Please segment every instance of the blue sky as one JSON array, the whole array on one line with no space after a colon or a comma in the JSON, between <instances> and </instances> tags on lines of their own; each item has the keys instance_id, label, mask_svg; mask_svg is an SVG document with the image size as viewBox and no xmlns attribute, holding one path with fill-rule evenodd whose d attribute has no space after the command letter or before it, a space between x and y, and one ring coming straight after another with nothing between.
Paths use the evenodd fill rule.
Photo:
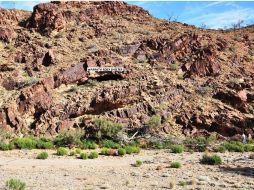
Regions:
<instances>
[{"instance_id":1,"label":"blue sky","mask_svg":"<svg viewBox=\"0 0 254 190\"><path fill-rule=\"evenodd\" d=\"M171 17L171 19L175 20L189 24L200 26L204 24L209 28L215 28L213 29L228 27L233 23L235 23L239 20L244 20L244 25L249 24L254 24L254 2L248 1L239 1L237 2L229 1L169 1L128 1L128 3L137 5L142 7L150 12L153 16L164 19L167 19ZM12 8L15 6L16 9L32 10L33 6L39 3L41 1L19 1L15 2L5 1L0 1L0 7L8 8Z\"/></svg>"}]
</instances>

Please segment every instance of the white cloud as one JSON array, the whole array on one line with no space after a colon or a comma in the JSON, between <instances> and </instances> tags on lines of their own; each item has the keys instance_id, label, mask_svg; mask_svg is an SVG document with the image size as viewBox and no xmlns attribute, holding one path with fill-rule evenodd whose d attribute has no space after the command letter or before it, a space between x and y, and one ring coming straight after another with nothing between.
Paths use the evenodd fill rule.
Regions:
<instances>
[{"instance_id":1,"label":"white cloud","mask_svg":"<svg viewBox=\"0 0 254 190\"><path fill-rule=\"evenodd\" d=\"M231 10L220 13L210 13L205 15L199 16L193 18L188 20L187 22L194 23L202 23L206 24L209 28L217 29L218 28L222 28L225 26L229 26L233 23L235 23L240 20L244 20L245 21L254 19L254 9L250 8L244 8L246 9L241 9Z\"/></svg>"}]
</instances>

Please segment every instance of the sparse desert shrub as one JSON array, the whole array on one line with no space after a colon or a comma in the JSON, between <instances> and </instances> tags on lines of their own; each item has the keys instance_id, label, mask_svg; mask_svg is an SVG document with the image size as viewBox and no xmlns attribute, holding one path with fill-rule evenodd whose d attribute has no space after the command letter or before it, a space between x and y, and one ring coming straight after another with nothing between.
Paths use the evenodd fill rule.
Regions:
<instances>
[{"instance_id":1,"label":"sparse desert shrub","mask_svg":"<svg viewBox=\"0 0 254 190\"><path fill-rule=\"evenodd\" d=\"M182 145L172 145L171 147L171 151L174 153L182 153L184 150L184 146Z\"/></svg>"},{"instance_id":2,"label":"sparse desert shrub","mask_svg":"<svg viewBox=\"0 0 254 190\"><path fill-rule=\"evenodd\" d=\"M184 140L184 144L189 147L191 147L195 149L195 151L199 151L204 152L206 150L207 146L216 141L217 139L217 135L216 133L212 133L209 137L199 136L201 137L192 138L188 138Z\"/></svg>"},{"instance_id":3,"label":"sparse desert shrub","mask_svg":"<svg viewBox=\"0 0 254 190\"><path fill-rule=\"evenodd\" d=\"M187 182L185 181L179 181L179 186L185 187L187 184Z\"/></svg>"},{"instance_id":4,"label":"sparse desert shrub","mask_svg":"<svg viewBox=\"0 0 254 190\"><path fill-rule=\"evenodd\" d=\"M86 153L81 153L80 156L80 158L84 160L88 159L88 154Z\"/></svg>"},{"instance_id":5,"label":"sparse desert shrub","mask_svg":"<svg viewBox=\"0 0 254 190\"><path fill-rule=\"evenodd\" d=\"M151 141L148 143L147 148L150 147L148 148L161 149L167 149L171 148L172 144L171 140L169 139L162 141L161 140Z\"/></svg>"},{"instance_id":6,"label":"sparse desert shrub","mask_svg":"<svg viewBox=\"0 0 254 190\"><path fill-rule=\"evenodd\" d=\"M13 150L15 147L13 143L7 143L9 144L4 143L0 143L0 150L4 151Z\"/></svg>"},{"instance_id":7,"label":"sparse desert shrub","mask_svg":"<svg viewBox=\"0 0 254 190\"><path fill-rule=\"evenodd\" d=\"M180 168L181 167L181 163L179 162L172 162L170 166L172 168Z\"/></svg>"},{"instance_id":8,"label":"sparse desert shrub","mask_svg":"<svg viewBox=\"0 0 254 190\"><path fill-rule=\"evenodd\" d=\"M84 131L81 129L75 129L73 130L69 130L61 132L54 140L54 143L57 147L74 145L78 146L82 146L81 138L84 136Z\"/></svg>"},{"instance_id":9,"label":"sparse desert shrub","mask_svg":"<svg viewBox=\"0 0 254 190\"><path fill-rule=\"evenodd\" d=\"M88 140L84 141L83 142L83 148L86 149L96 149L97 147L97 145L94 141Z\"/></svg>"},{"instance_id":10,"label":"sparse desert shrub","mask_svg":"<svg viewBox=\"0 0 254 190\"><path fill-rule=\"evenodd\" d=\"M254 145L252 144L245 144L244 147L244 151L247 152L254 152Z\"/></svg>"},{"instance_id":11,"label":"sparse desert shrub","mask_svg":"<svg viewBox=\"0 0 254 190\"><path fill-rule=\"evenodd\" d=\"M75 154L80 154L81 153L81 149L80 148L76 148L75 150Z\"/></svg>"},{"instance_id":12,"label":"sparse desert shrub","mask_svg":"<svg viewBox=\"0 0 254 190\"><path fill-rule=\"evenodd\" d=\"M127 154L132 154L133 152L133 146L127 146L123 147L125 148Z\"/></svg>"},{"instance_id":13,"label":"sparse desert shrub","mask_svg":"<svg viewBox=\"0 0 254 190\"><path fill-rule=\"evenodd\" d=\"M231 152L253 152L254 150L254 145L249 143L247 144L243 144L242 142L236 141L229 141L231 142L226 142L221 145L227 150Z\"/></svg>"},{"instance_id":14,"label":"sparse desert shrub","mask_svg":"<svg viewBox=\"0 0 254 190\"><path fill-rule=\"evenodd\" d=\"M13 134L6 130L7 129L0 128L0 142L8 144L9 142L12 138Z\"/></svg>"},{"instance_id":15,"label":"sparse desert shrub","mask_svg":"<svg viewBox=\"0 0 254 190\"><path fill-rule=\"evenodd\" d=\"M140 152L140 148L136 146L125 146L124 149L125 149L127 154L138 153Z\"/></svg>"},{"instance_id":16,"label":"sparse desert shrub","mask_svg":"<svg viewBox=\"0 0 254 190\"><path fill-rule=\"evenodd\" d=\"M38 154L36 158L39 159L43 159L44 160L48 158L48 153L46 152L40 152L42 153Z\"/></svg>"},{"instance_id":17,"label":"sparse desert shrub","mask_svg":"<svg viewBox=\"0 0 254 190\"><path fill-rule=\"evenodd\" d=\"M236 141L231 141L229 142L222 143L224 144L221 146L225 147L225 149L231 152L244 152L244 144L240 142Z\"/></svg>"},{"instance_id":18,"label":"sparse desert shrub","mask_svg":"<svg viewBox=\"0 0 254 190\"><path fill-rule=\"evenodd\" d=\"M56 34L55 38L63 38L65 34L65 32L64 31L60 31L60 32L57 33L59 34Z\"/></svg>"},{"instance_id":19,"label":"sparse desert shrub","mask_svg":"<svg viewBox=\"0 0 254 190\"><path fill-rule=\"evenodd\" d=\"M221 157L215 154L210 156L206 154L204 154L201 160L200 160L202 164L214 165L218 165L222 164L222 159L220 158Z\"/></svg>"},{"instance_id":20,"label":"sparse desert shrub","mask_svg":"<svg viewBox=\"0 0 254 190\"><path fill-rule=\"evenodd\" d=\"M93 159L98 158L98 153L94 151L90 153L88 157L89 159Z\"/></svg>"},{"instance_id":21,"label":"sparse desert shrub","mask_svg":"<svg viewBox=\"0 0 254 190\"><path fill-rule=\"evenodd\" d=\"M108 153L109 149L104 147L103 149L102 147L100 154L103 155L108 155Z\"/></svg>"},{"instance_id":22,"label":"sparse desert shrub","mask_svg":"<svg viewBox=\"0 0 254 190\"><path fill-rule=\"evenodd\" d=\"M143 163L144 162L140 160L136 160L135 164L133 165L136 167L140 167Z\"/></svg>"},{"instance_id":23,"label":"sparse desert shrub","mask_svg":"<svg viewBox=\"0 0 254 190\"><path fill-rule=\"evenodd\" d=\"M153 115L148 121L147 123L148 127L152 129L157 128L160 124L161 126L161 116L157 115Z\"/></svg>"},{"instance_id":24,"label":"sparse desert shrub","mask_svg":"<svg viewBox=\"0 0 254 190\"><path fill-rule=\"evenodd\" d=\"M134 146L132 150L133 150L133 153L140 153L140 148L136 146Z\"/></svg>"},{"instance_id":25,"label":"sparse desert shrub","mask_svg":"<svg viewBox=\"0 0 254 190\"><path fill-rule=\"evenodd\" d=\"M126 154L126 150L123 148L119 148L118 151L118 155L120 156L124 156Z\"/></svg>"},{"instance_id":26,"label":"sparse desert shrub","mask_svg":"<svg viewBox=\"0 0 254 190\"><path fill-rule=\"evenodd\" d=\"M194 150L192 149L188 149L188 152L191 154L195 153L194 152Z\"/></svg>"},{"instance_id":27,"label":"sparse desert shrub","mask_svg":"<svg viewBox=\"0 0 254 190\"><path fill-rule=\"evenodd\" d=\"M68 150L67 149L63 147L59 147L57 150L57 155L59 156L63 156L68 154Z\"/></svg>"},{"instance_id":28,"label":"sparse desert shrub","mask_svg":"<svg viewBox=\"0 0 254 190\"><path fill-rule=\"evenodd\" d=\"M87 86L91 86L92 87L97 85L98 83L98 81L96 80L88 79L86 83Z\"/></svg>"},{"instance_id":29,"label":"sparse desert shrub","mask_svg":"<svg viewBox=\"0 0 254 190\"><path fill-rule=\"evenodd\" d=\"M219 146L217 149L217 152L224 153L225 153L227 149L223 146Z\"/></svg>"},{"instance_id":30,"label":"sparse desert shrub","mask_svg":"<svg viewBox=\"0 0 254 190\"><path fill-rule=\"evenodd\" d=\"M208 93L212 92L213 88L208 86L200 86L202 87L198 87L196 90L196 92L202 95L204 95Z\"/></svg>"},{"instance_id":31,"label":"sparse desert shrub","mask_svg":"<svg viewBox=\"0 0 254 190\"><path fill-rule=\"evenodd\" d=\"M118 134L122 129L122 125L118 123L113 122L105 120L106 119L97 118L99 119L95 119L94 121L96 128L95 137L99 139L104 139L102 138L108 139L106 138L114 139L116 138Z\"/></svg>"},{"instance_id":32,"label":"sparse desert shrub","mask_svg":"<svg viewBox=\"0 0 254 190\"><path fill-rule=\"evenodd\" d=\"M117 149L121 147L121 145L111 140L103 140L102 142L101 140L100 146L103 147Z\"/></svg>"},{"instance_id":33,"label":"sparse desert shrub","mask_svg":"<svg viewBox=\"0 0 254 190\"><path fill-rule=\"evenodd\" d=\"M179 66L180 68L179 63L172 63L174 64L170 64L169 67L170 70L173 71L179 70Z\"/></svg>"},{"instance_id":34,"label":"sparse desert shrub","mask_svg":"<svg viewBox=\"0 0 254 190\"><path fill-rule=\"evenodd\" d=\"M37 141L36 147L40 149L52 149L54 146L52 141L48 139L44 138L41 138L38 140Z\"/></svg>"},{"instance_id":35,"label":"sparse desert shrub","mask_svg":"<svg viewBox=\"0 0 254 190\"><path fill-rule=\"evenodd\" d=\"M26 186L26 184L20 180L18 179L11 179L7 181L6 181L5 185L6 189L11 190L24 190Z\"/></svg>"},{"instance_id":36,"label":"sparse desert shrub","mask_svg":"<svg viewBox=\"0 0 254 190\"><path fill-rule=\"evenodd\" d=\"M135 166L138 167L139 167L144 163L140 160L136 160Z\"/></svg>"},{"instance_id":37,"label":"sparse desert shrub","mask_svg":"<svg viewBox=\"0 0 254 190\"><path fill-rule=\"evenodd\" d=\"M19 138L14 140L14 144L17 148L22 149L35 149L37 144L37 141L35 139L31 138Z\"/></svg>"}]
</instances>

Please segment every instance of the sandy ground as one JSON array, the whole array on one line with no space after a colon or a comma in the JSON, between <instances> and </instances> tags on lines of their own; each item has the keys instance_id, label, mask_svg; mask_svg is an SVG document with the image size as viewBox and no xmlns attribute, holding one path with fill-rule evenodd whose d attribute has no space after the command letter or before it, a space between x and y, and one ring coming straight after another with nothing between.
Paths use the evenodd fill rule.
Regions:
<instances>
[{"instance_id":1,"label":"sandy ground","mask_svg":"<svg viewBox=\"0 0 254 190\"><path fill-rule=\"evenodd\" d=\"M202 153L193 153L173 154L166 150L142 150L140 154L136 155L128 155L123 157L101 156L97 159L91 160L82 160L75 157L66 156L62 157L56 156L54 150L46 151L50 154L48 160L41 160L35 159L38 153L43 152L40 150L14 150L5 152L0 151L0 189L4 189L5 181L11 178L16 178L26 182L27 189L36 190L61 190L114 189L120 190L129 189L151 190L164 189L170 189L171 184L176 189L198 189L202 190L217 189L254 189L254 160L249 159L250 153L228 153L218 154L224 159L224 164L220 166L209 166L200 164L198 160L202 157ZM169 168L171 161L178 161L182 163L182 167L178 169ZM140 167L134 167L135 160L141 160L145 163ZM184 186L179 185L183 182L188 184Z\"/></svg>"}]
</instances>

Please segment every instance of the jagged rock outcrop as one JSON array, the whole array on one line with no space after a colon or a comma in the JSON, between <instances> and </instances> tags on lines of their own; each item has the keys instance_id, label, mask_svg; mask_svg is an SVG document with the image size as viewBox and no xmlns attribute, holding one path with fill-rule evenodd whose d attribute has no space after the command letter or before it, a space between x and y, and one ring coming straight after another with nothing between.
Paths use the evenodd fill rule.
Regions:
<instances>
[{"instance_id":1,"label":"jagged rock outcrop","mask_svg":"<svg viewBox=\"0 0 254 190\"><path fill-rule=\"evenodd\" d=\"M141 8L132 5L128 5L123 2L110 2L58 2L46 3L40 4L34 7L34 10L31 18L27 26L34 28L40 32L44 34L49 35L53 31L59 31L65 28L69 24L74 21L77 24L87 21L96 17L108 15L111 16L119 16L123 14L126 15L130 14L131 15L138 15L149 16L149 13ZM92 25L95 30L96 36L101 36L101 28L104 25L96 25ZM69 8L78 9L82 11L73 11Z\"/></svg>"},{"instance_id":2,"label":"jagged rock outcrop","mask_svg":"<svg viewBox=\"0 0 254 190\"><path fill-rule=\"evenodd\" d=\"M157 135L170 134L178 136L182 134L189 135L209 134L214 131L228 137L233 137L244 132L253 135L254 93L254 69L253 65L254 55L254 39L253 30L249 27L233 31L202 30L189 25L157 19L141 8L122 2L53 2L36 5L33 12L0 9L0 39L3 43L0 47L0 126L17 132L29 131L30 134L55 134L66 128L77 127L85 128L93 125L92 118L100 117L123 124L124 130L134 132L138 131L147 132L147 121L154 115L159 115L161 119L161 125L151 131ZM88 71L88 67L122 67L123 71Z\"/></svg>"}]
</instances>

